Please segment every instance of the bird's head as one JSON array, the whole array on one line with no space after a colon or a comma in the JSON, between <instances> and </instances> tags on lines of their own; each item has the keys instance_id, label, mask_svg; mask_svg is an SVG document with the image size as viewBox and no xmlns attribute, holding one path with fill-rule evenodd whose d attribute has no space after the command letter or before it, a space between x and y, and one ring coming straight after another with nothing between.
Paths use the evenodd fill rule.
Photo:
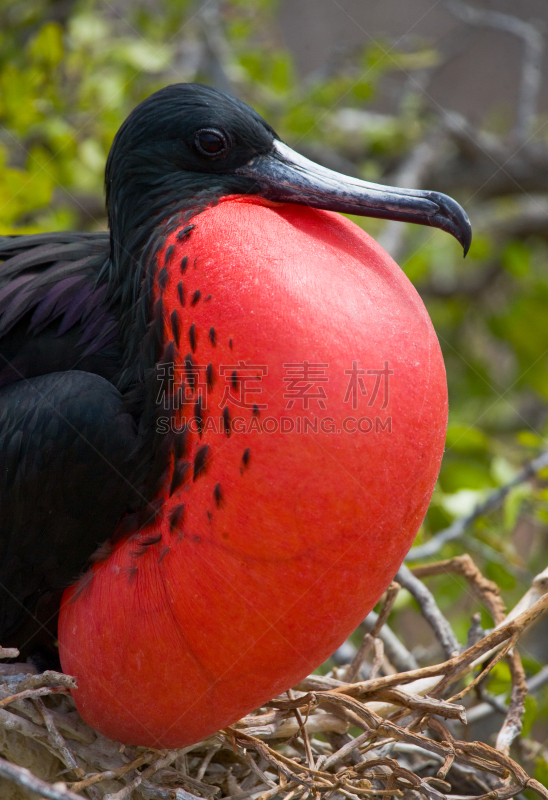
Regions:
<instances>
[{"instance_id":1,"label":"bird's head","mask_svg":"<svg viewBox=\"0 0 548 800\"><path fill-rule=\"evenodd\" d=\"M179 179L190 187L198 186L200 191L216 195L220 192L226 193L234 185L247 189L247 180L235 176L236 171L258 155L265 155L270 152L277 135L258 113L244 103L207 85L182 83L165 87L147 98L132 111L117 133L107 162L106 173L107 201L125 179L128 169L133 173L131 177L153 187L159 182Z\"/></svg>"},{"instance_id":2,"label":"bird's head","mask_svg":"<svg viewBox=\"0 0 548 800\"><path fill-rule=\"evenodd\" d=\"M464 211L452 198L437 192L388 187L349 177L324 168L305 158L284 144L266 121L245 103L213 88L202 84L176 84L164 88L147 98L130 114L116 135L107 163L106 186L110 225L114 240L120 242L128 231L145 226L174 207L178 210L197 209L228 195L251 194L273 201L297 203L323 209L415 223L441 228L456 237L467 253L471 237L470 224Z\"/></svg>"}]
</instances>

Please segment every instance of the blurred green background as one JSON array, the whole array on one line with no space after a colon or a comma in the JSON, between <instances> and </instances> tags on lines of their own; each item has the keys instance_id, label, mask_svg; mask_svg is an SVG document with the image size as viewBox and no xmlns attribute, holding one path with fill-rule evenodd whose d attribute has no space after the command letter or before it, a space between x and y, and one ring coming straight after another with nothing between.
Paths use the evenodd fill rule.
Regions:
<instances>
[{"instance_id":1,"label":"blurred green background","mask_svg":"<svg viewBox=\"0 0 548 800\"><path fill-rule=\"evenodd\" d=\"M446 454L431 507L417 541L419 546L471 510L494 490L512 480L523 464L540 455L546 446L548 389L548 126L533 102L520 95L472 120L442 110L428 88L449 58L432 36L393 39L367 34L349 44L336 44L320 66L303 72L302 54L286 46L281 18L287 29L290 10L270 0L124 2L21 0L1 0L0 11L0 234L74 229L97 230L106 226L103 202L103 168L114 134L131 109L154 90L172 82L201 80L236 94L262 113L289 145L329 167L372 180L442 190L456 197L467 209L476 234L466 261L452 238L438 231L373 220L355 219L391 251L420 292L433 320L444 354L449 382L450 412ZM510 490L498 509L477 519L458 539L441 547L430 560L469 552L486 575L498 583L510 608L548 562L548 472L546 468ZM472 613L482 610L482 624L488 629L493 623L458 578L446 577L428 582L463 644ZM439 657L408 593L402 592L390 621L422 664ZM538 778L548 775L543 743L547 736L548 694L541 690L528 703L525 734L533 728L539 746L533 755ZM537 627L522 652L529 676L538 672L548 657L548 628ZM505 701L509 686L509 669L501 663L490 689ZM385 89L399 85L397 101L386 103ZM497 8L497 3L470 4L474 8ZM517 55L518 78L523 65Z\"/></svg>"}]
</instances>

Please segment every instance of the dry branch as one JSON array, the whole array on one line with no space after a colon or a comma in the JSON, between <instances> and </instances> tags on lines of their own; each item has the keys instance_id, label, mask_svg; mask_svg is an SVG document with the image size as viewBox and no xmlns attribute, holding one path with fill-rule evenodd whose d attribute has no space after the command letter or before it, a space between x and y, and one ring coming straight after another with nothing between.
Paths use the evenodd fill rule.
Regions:
<instances>
[{"instance_id":1,"label":"dry branch","mask_svg":"<svg viewBox=\"0 0 548 800\"><path fill-rule=\"evenodd\" d=\"M498 587L494 582L487 579L483 576L469 555L465 554L451 559L415 567L411 571L416 578L422 578L435 575L451 573L459 574L466 579L475 596L486 606L496 625L501 624L506 616L506 610Z\"/></svg>"},{"instance_id":2,"label":"dry branch","mask_svg":"<svg viewBox=\"0 0 548 800\"><path fill-rule=\"evenodd\" d=\"M461 537L469 526L482 516L495 510L500 507L511 490L517 486L534 478L540 471L548 466L548 453L546 451L524 466L511 481L492 492L487 498L476 505L471 513L457 520L448 527L437 533L428 541L421 545L411 548L405 562L412 562L436 555L446 543L453 541Z\"/></svg>"},{"instance_id":3,"label":"dry branch","mask_svg":"<svg viewBox=\"0 0 548 800\"><path fill-rule=\"evenodd\" d=\"M513 133L514 139L521 143L525 140L530 133L537 111L538 96L542 78L542 60L544 45L543 35L538 27L515 16L496 11L477 8L459 0L443 0L443 4L452 14L468 24L478 26L491 28L515 35L522 40L524 47L522 66L522 74L516 122Z\"/></svg>"},{"instance_id":4,"label":"dry branch","mask_svg":"<svg viewBox=\"0 0 548 800\"><path fill-rule=\"evenodd\" d=\"M345 672L345 680L348 684L354 682L361 669L370 650L387 620L401 586L396 582L392 582L388 588L386 593L386 597L379 615L370 632L365 634L364 639L361 646L353 660Z\"/></svg>"},{"instance_id":5,"label":"dry branch","mask_svg":"<svg viewBox=\"0 0 548 800\"><path fill-rule=\"evenodd\" d=\"M0 759L0 776L26 789L34 795L52 800L81 800L80 797L67 789L65 784L60 782L59 783L51 784L37 778L27 769L15 765L3 759Z\"/></svg>"},{"instance_id":6,"label":"dry branch","mask_svg":"<svg viewBox=\"0 0 548 800\"><path fill-rule=\"evenodd\" d=\"M431 626L444 651L446 657L450 658L455 653L460 652L460 647L449 623L440 611L432 594L422 582L403 564L400 568L396 576L400 584L410 592L421 608L423 615Z\"/></svg>"}]
</instances>

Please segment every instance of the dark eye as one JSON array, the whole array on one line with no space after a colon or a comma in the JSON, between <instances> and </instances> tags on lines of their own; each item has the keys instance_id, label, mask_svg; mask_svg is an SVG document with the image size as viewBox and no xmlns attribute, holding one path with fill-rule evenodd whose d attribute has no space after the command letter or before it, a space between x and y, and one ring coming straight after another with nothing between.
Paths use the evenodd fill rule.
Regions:
<instances>
[{"instance_id":1,"label":"dark eye","mask_svg":"<svg viewBox=\"0 0 548 800\"><path fill-rule=\"evenodd\" d=\"M228 149L228 144L226 136L218 130L214 129L202 129L195 134L195 145L201 154L212 157L217 157L225 154Z\"/></svg>"}]
</instances>

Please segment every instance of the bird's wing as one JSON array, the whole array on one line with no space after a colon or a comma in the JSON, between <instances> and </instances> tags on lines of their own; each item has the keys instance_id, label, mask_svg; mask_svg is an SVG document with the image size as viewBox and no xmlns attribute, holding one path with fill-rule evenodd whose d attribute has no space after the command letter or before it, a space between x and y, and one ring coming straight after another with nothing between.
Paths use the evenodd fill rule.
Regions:
<instances>
[{"instance_id":1,"label":"bird's wing","mask_svg":"<svg viewBox=\"0 0 548 800\"><path fill-rule=\"evenodd\" d=\"M97 278L108 262L110 247L108 233L72 233L68 232L26 236L0 237L0 316L0 387L18 380L52 372L78 369L96 373L111 379L120 368L117 319L106 299L106 284Z\"/></svg>"},{"instance_id":2,"label":"bird's wing","mask_svg":"<svg viewBox=\"0 0 548 800\"><path fill-rule=\"evenodd\" d=\"M68 371L22 380L0 389L0 643L12 642L30 652L49 613L48 602L54 610L58 607L60 591L77 579L96 549L111 536L126 511L139 504L140 496L131 483L131 455L136 443L135 422L123 408L122 399L116 388L102 377L81 371ZM55 618L49 626L54 633L56 628Z\"/></svg>"}]
</instances>

